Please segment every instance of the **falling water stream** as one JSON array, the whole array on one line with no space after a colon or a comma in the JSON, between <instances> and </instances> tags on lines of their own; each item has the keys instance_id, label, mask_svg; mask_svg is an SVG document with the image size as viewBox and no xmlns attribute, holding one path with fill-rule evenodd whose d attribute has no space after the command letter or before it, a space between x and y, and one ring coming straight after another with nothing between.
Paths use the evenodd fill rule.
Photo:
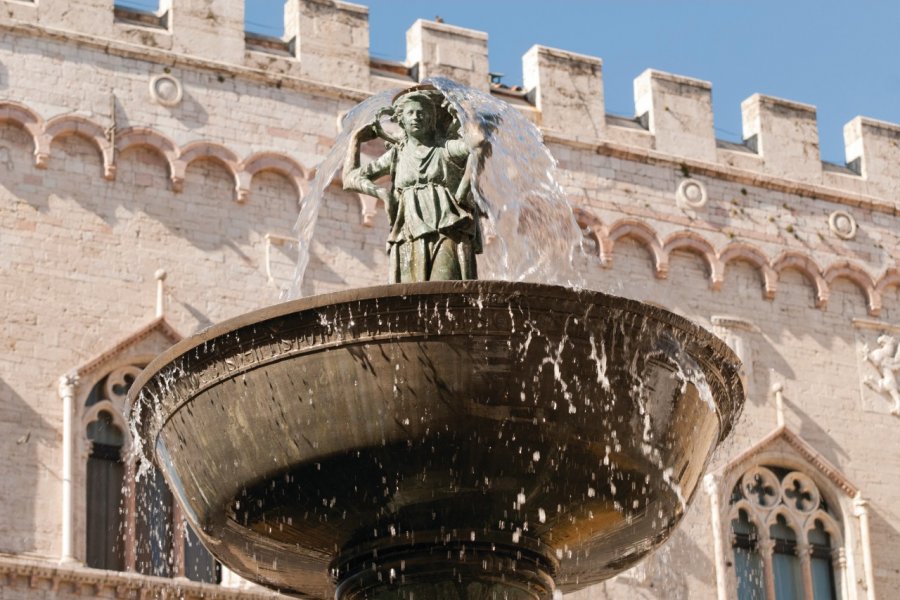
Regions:
<instances>
[{"instance_id":1,"label":"falling water stream","mask_svg":"<svg viewBox=\"0 0 900 600\"><path fill-rule=\"evenodd\" d=\"M564 191L555 178L556 162L544 144L540 131L515 107L486 93L459 84L443 77L425 80L444 93L455 109L464 132L467 128L478 128L487 143L486 159L475 170L473 192L476 202L484 215L482 225L488 242L478 264L480 279L538 282L580 288L585 281L574 267L574 258L581 250L582 234ZM334 146L319 166L309 192L305 197L294 230L299 243L297 264L292 284L286 291L284 300L300 297L319 211L328 194L328 189L341 168L354 132L375 120L380 110L391 104L397 90L377 94L362 102L346 115Z\"/></svg>"}]
</instances>

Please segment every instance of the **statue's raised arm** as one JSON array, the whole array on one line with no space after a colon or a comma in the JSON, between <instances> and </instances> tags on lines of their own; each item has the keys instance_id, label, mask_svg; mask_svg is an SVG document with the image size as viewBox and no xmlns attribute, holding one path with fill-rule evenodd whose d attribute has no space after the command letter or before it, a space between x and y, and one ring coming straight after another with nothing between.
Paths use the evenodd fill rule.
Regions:
<instances>
[{"instance_id":1,"label":"statue's raised arm","mask_svg":"<svg viewBox=\"0 0 900 600\"><path fill-rule=\"evenodd\" d=\"M343 188L379 198L385 203L391 228L386 247L391 259L390 282L477 279L475 255L482 252L478 210L471 198L471 180L477 154L484 142L476 131L466 132L465 140L461 137L458 119L443 94L430 85L409 88L397 96L388 112L391 120L399 125L403 135L397 139L385 133L378 119L354 132L344 165ZM377 159L364 165L360 164L360 144L380 137L388 141L389 149ZM390 190L379 186L374 181L387 175L391 177Z\"/></svg>"}]
</instances>

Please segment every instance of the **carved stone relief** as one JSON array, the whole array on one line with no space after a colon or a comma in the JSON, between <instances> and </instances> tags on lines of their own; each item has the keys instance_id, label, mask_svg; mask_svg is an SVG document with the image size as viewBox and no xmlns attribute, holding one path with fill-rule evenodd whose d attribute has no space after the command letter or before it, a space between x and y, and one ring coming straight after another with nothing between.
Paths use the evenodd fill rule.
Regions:
<instances>
[{"instance_id":1,"label":"carved stone relief","mask_svg":"<svg viewBox=\"0 0 900 600\"><path fill-rule=\"evenodd\" d=\"M838 210L831 213L829 217L829 229L838 237L845 240L849 240L855 238L857 231L857 222L849 212L842 210Z\"/></svg>"},{"instance_id":2,"label":"carved stone relief","mask_svg":"<svg viewBox=\"0 0 900 600\"><path fill-rule=\"evenodd\" d=\"M181 101L183 97L183 89L180 81L176 78L168 74L161 74L152 77L149 83L149 89L151 97L158 103L164 106L171 107L177 106Z\"/></svg>"},{"instance_id":3,"label":"carved stone relief","mask_svg":"<svg viewBox=\"0 0 900 600\"><path fill-rule=\"evenodd\" d=\"M857 329L857 357L860 376L860 390L863 409L871 412L888 413L900 417L900 326L855 318L854 323Z\"/></svg>"},{"instance_id":4,"label":"carved stone relief","mask_svg":"<svg viewBox=\"0 0 900 600\"><path fill-rule=\"evenodd\" d=\"M691 178L686 178L680 182L676 192L676 200L679 207L690 209L699 209L706 205L708 198L706 189L702 182Z\"/></svg>"}]
</instances>

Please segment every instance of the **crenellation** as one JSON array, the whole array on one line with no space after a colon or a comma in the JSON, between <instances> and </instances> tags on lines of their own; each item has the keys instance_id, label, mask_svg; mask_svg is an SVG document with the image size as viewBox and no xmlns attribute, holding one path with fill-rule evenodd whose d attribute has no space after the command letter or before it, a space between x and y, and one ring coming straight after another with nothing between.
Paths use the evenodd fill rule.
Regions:
<instances>
[{"instance_id":1,"label":"crenellation","mask_svg":"<svg viewBox=\"0 0 900 600\"><path fill-rule=\"evenodd\" d=\"M601 59L537 45L534 45L523 57L523 83L530 100L540 113L539 127L575 139L597 140L605 137L606 123L603 95L602 68Z\"/></svg>"},{"instance_id":2,"label":"crenellation","mask_svg":"<svg viewBox=\"0 0 900 600\"><path fill-rule=\"evenodd\" d=\"M788 177L801 181L819 183L822 179L822 163L820 158L816 110L814 106L759 94L755 94L741 103L744 142L761 157L761 168L763 172L780 177Z\"/></svg>"},{"instance_id":3,"label":"crenellation","mask_svg":"<svg viewBox=\"0 0 900 600\"><path fill-rule=\"evenodd\" d=\"M858 171L866 183L866 188L868 193L893 201L896 206L900 206L900 201L897 197L897 189L900 182L900 125L885 122L865 117L858 116L845 125L844 130L845 149L847 162L854 170Z\"/></svg>"},{"instance_id":4,"label":"crenellation","mask_svg":"<svg viewBox=\"0 0 900 600\"><path fill-rule=\"evenodd\" d=\"M43 26L62 29L75 29L81 33L107 39L113 37L114 0L41 0L37 4L39 24Z\"/></svg>"},{"instance_id":5,"label":"crenellation","mask_svg":"<svg viewBox=\"0 0 900 600\"><path fill-rule=\"evenodd\" d=\"M300 61L300 75L304 77L357 89L369 89L369 39L368 8L360 5L329 0L289 0L285 5L285 38L294 48L294 58Z\"/></svg>"},{"instance_id":6,"label":"crenellation","mask_svg":"<svg viewBox=\"0 0 900 600\"><path fill-rule=\"evenodd\" d=\"M417 20L408 31L405 64L370 58L367 7L333 0L290 0L285 3L285 30L283 38L260 41L243 31L243 3L229 0L162 0L159 11L142 19L124 18L112 0L44 0L38 4L24 0L0 0L10 27L40 40L41 55L67 61L71 55L57 52L60 44L75 40L75 51L86 64L100 60L90 47L105 49L108 61L119 55L142 59L166 69L189 66L217 77L223 74L266 82L277 89L303 89L326 96L359 100L373 92L395 88L433 76L447 76L511 102L542 127L548 137L562 142L617 145L640 152L657 152L676 161L684 159L832 190L839 194L880 198L896 205L892 195L900 181L896 140L900 126L859 117L846 125L844 131L848 166L821 163L814 106L757 94L742 102L744 144L715 140L710 82L648 69L634 80L636 118L605 114L601 59L537 45L523 57L523 79L527 94L490 85L487 33L433 21ZM40 93L32 106L48 117L75 109L99 116L107 113L108 97L85 76L47 90L32 79L15 84ZM203 107L186 95L197 121L204 118ZM39 75L48 81L59 74L47 69Z\"/></svg>"},{"instance_id":7,"label":"crenellation","mask_svg":"<svg viewBox=\"0 0 900 600\"><path fill-rule=\"evenodd\" d=\"M634 93L636 113L646 123L646 127L654 137L654 149L673 155L714 163L717 159L716 142L714 134L711 96L712 86L710 82L648 69L634 80Z\"/></svg>"},{"instance_id":8,"label":"crenellation","mask_svg":"<svg viewBox=\"0 0 900 600\"><path fill-rule=\"evenodd\" d=\"M244 57L244 3L229 0L161 0L161 10L169 13L169 26L172 33L172 51L179 53L231 64L240 64Z\"/></svg>"},{"instance_id":9,"label":"crenellation","mask_svg":"<svg viewBox=\"0 0 900 600\"><path fill-rule=\"evenodd\" d=\"M442 23L418 19L406 33L406 63L416 80L421 81L429 77L439 76L448 77L475 89L487 92L490 87L488 56L488 35L483 32Z\"/></svg>"}]
</instances>

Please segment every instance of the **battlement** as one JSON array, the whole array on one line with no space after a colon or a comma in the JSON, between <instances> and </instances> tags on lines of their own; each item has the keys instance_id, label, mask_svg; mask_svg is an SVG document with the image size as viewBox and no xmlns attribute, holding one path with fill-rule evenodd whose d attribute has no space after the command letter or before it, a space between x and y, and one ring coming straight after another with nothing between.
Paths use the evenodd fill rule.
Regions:
<instances>
[{"instance_id":1,"label":"battlement","mask_svg":"<svg viewBox=\"0 0 900 600\"><path fill-rule=\"evenodd\" d=\"M894 191L900 183L900 126L858 116L844 127L846 168L821 162L815 106L757 94L742 102L743 144L717 141L713 128L712 85L708 82L648 69L634 80L634 119L608 115L605 111L601 59L536 45L522 57L524 90L514 90L490 83L487 33L442 23L418 20L406 32L406 61L394 63L370 58L368 8L334 0L289 0L285 5L285 30L282 38L268 38L244 32L244 3L232 0L161 0L159 13L148 16L114 7L114 0L0 0L0 27L102 46L110 53L140 54L141 59L168 65L185 63L266 77L288 85L355 98L437 76L447 76L478 89L491 92L519 106L554 142L593 146L597 152L641 152L653 158L752 173L757 177L810 187L814 196L821 187L897 209Z\"/></svg>"}]
</instances>

